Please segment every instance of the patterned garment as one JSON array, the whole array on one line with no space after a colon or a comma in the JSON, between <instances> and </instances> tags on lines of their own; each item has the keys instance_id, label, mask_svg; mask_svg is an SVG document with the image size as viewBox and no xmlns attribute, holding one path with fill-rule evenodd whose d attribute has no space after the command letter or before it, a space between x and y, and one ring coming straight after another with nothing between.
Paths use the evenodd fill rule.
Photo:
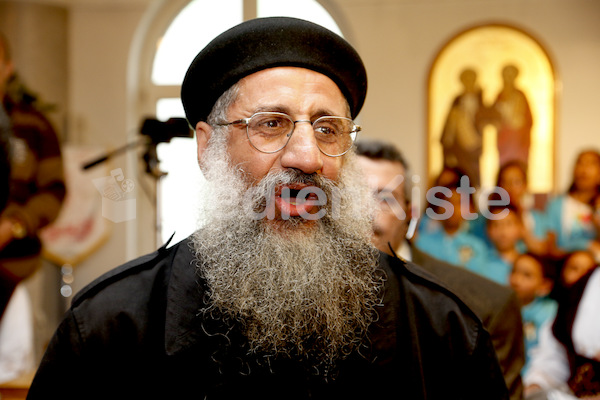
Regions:
<instances>
[{"instance_id":1,"label":"patterned garment","mask_svg":"<svg viewBox=\"0 0 600 400\"><path fill-rule=\"evenodd\" d=\"M27 233L26 237L20 240L14 240L0 252L0 259L11 259L39 255L41 247L37 232L56 218L65 195L62 160L59 142L56 133L47 119L38 111L30 105L24 104L16 104L6 99L3 106L11 122L10 131L11 172L8 204L3 212L2 217L16 218L25 225Z\"/></svg>"}]
</instances>

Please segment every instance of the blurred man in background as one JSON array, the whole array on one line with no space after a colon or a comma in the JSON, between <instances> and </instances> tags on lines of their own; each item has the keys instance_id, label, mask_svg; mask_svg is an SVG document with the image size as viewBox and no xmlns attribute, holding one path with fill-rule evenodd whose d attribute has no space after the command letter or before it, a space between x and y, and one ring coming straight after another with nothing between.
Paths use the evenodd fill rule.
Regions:
<instances>
[{"instance_id":1,"label":"blurred man in background","mask_svg":"<svg viewBox=\"0 0 600 400\"><path fill-rule=\"evenodd\" d=\"M361 168L378 199L380 207L375 219L373 243L382 251L412 261L437 277L464 301L481 319L491 336L512 400L521 399L523 388L520 373L524 363L524 349L523 334L520 310L515 294L509 289L462 268L454 266L434 258L419 250L406 239L409 222L420 217L411 213L411 202L420 200L411 198L410 176L408 164L399 150L390 143L374 140L361 140L356 143Z\"/></svg>"}]
</instances>

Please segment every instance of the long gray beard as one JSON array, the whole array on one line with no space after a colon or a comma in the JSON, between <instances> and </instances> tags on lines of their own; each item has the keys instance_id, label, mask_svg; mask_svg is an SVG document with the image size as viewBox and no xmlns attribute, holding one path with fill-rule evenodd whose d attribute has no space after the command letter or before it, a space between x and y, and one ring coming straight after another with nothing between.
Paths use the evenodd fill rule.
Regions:
<instances>
[{"instance_id":1,"label":"long gray beard","mask_svg":"<svg viewBox=\"0 0 600 400\"><path fill-rule=\"evenodd\" d=\"M340 182L335 183L319 176L286 172L270 175L254 187L244 183L242 173L230 167L223 143L213 143L205 156L204 173L214 189L208 194L205 225L193 237L199 274L206 282L208 289L207 306L201 311L215 318L236 324L247 339L247 355L259 355L262 360L281 356L304 361L322 373L367 343L366 336L369 327L377 316L376 309L380 302L383 278L377 267L377 252L370 243L372 227L370 194L362 184L352 155L346 159ZM324 206L325 216L309 225L299 217L277 222L254 218L256 212L264 208L266 198L279 183L308 182L322 189L329 199L336 197L338 204ZM248 198L254 199L250 205L245 203ZM249 188L254 196L247 196Z\"/></svg>"}]
</instances>

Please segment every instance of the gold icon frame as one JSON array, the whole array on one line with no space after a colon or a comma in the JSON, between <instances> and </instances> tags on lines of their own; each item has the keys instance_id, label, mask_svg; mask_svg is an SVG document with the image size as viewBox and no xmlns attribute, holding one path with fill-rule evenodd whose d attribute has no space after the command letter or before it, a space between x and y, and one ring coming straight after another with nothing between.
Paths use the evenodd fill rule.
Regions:
<instances>
[{"instance_id":1,"label":"gold icon frame","mask_svg":"<svg viewBox=\"0 0 600 400\"><path fill-rule=\"evenodd\" d=\"M477 80L483 92L484 103L491 104L502 86L501 72L504 65L513 64L520 70L516 81L517 85L526 95L530 106L533 120L528 172L528 188L532 194L547 194L553 192L555 185L555 158L556 108L558 88L555 70L550 56L542 44L531 35L523 30L509 25L495 23L476 26L460 32L445 43L435 57L430 69L428 82L427 139L427 172L430 183L443 168L443 155L440 140L446 116L454 98L461 90L459 75L466 68L473 68L477 73ZM483 152L480 163L482 188L490 188L495 186L498 167L499 169L495 137L496 131L493 126L489 125L483 129Z\"/></svg>"}]
</instances>

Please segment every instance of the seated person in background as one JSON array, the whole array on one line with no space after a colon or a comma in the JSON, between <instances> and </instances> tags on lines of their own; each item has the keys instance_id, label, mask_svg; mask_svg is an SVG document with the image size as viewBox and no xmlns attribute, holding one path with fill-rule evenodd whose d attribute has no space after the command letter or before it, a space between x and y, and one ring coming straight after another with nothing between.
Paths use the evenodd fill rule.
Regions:
<instances>
[{"instance_id":1,"label":"seated person in background","mask_svg":"<svg viewBox=\"0 0 600 400\"><path fill-rule=\"evenodd\" d=\"M393 145L384 141L362 139L357 142L357 151L359 164L370 186L377 196L380 207L375 217L373 243L380 250L391 255L395 253L404 259L411 260L436 276L464 301L479 317L489 332L505 378L512 400L522 399L522 386L520 372L524 362L524 351L522 323L519 304L514 292L510 289L502 286L462 268L451 265L430 256L420 251L407 240L408 221L412 219L410 177L408 165L400 151Z\"/></svg>"},{"instance_id":2,"label":"seated person in background","mask_svg":"<svg viewBox=\"0 0 600 400\"><path fill-rule=\"evenodd\" d=\"M353 142L360 127L354 123L366 97L366 72L361 58L347 41L322 26L295 18L275 17L248 20L222 33L196 55L182 83L181 98L189 124L195 128L198 161L208 187L201 199L205 221L188 239L132 261L102 276L77 295L50 343L29 390L29 399L191 399L351 399L382 398L394 394L410 399L508 399L508 393L489 335L476 315L448 289L419 267L376 250L371 243L373 200L357 165Z\"/></svg>"},{"instance_id":3,"label":"seated person in background","mask_svg":"<svg viewBox=\"0 0 600 400\"><path fill-rule=\"evenodd\" d=\"M461 184L454 183L444 187L438 187L433 195L428 194L431 205L425 210L430 220L434 220L440 224L441 229L423 229L418 232L415 241L415 246L422 251L432 256L458 266L461 266L480 274L484 268L488 249L485 242L469 231L469 223L462 215L468 213L473 214L473 204L471 196L465 196L465 192L461 192Z\"/></svg>"},{"instance_id":4,"label":"seated person in background","mask_svg":"<svg viewBox=\"0 0 600 400\"><path fill-rule=\"evenodd\" d=\"M564 259L562 264L560 276L561 283L566 287L571 287L580 279L597 266L597 263L592 253L586 250L579 250L568 254Z\"/></svg>"},{"instance_id":5,"label":"seated person in background","mask_svg":"<svg viewBox=\"0 0 600 400\"><path fill-rule=\"evenodd\" d=\"M451 167L445 166L439 174L435 180L433 186L440 186L444 187L460 182L460 179L464 176L469 176L463 170L457 167Z\"/></svg>"},{"instance_id":6,"label":"seated person in background","mask_svg":"<svg viewBox=\"0 0 600 400\"><path fill-rule=\"evenodd\" d=\"M586 150L579 153L573 171L573 179L568 192L552 200L548 205L546 211L547 227L555 239L551 241L549 251L554 255L559 256L574 250L592 249L594 240L597 240L597 233L593 223L593 201L600 192L600 152L593 150Z\"/></svg>"},{"instance_id":7,"label":"seated person in background","mask_svg":"<svg viewBox=\"0 0 600 400\"><path fill-rule=\"evenodd\" d=\"M554 265L550 259L530 253L525 253L518 256L514 263L510 277L510 285L515 291L522 305L521 310L522 314L525 343L526 361L522 373L526 373L532 349L538 344L540 327L545 323L554 319L558 303L548 296L552 290L556 276Z\"/></svg>"},{"instance_id":8,"label":"seated person in background","mask_svg":"<svg viewBox=\"0 0 600 400\"><path fill-rule=\"evenodd\" d=\"M461 225L461 229L476 237L489 247L492 246L487 235L486 226L487 219L477 211L474 200L476 197L475 193L469 193L469 208L464 211L472 213L471 217L462 221ZM445 166L434 181L428 192L436 193L441 188L458 187L462 186L467 187L471 187L471 181L469 176L461 169L457 167L451 167ZM431 218L426 210L422 215L418 216L418 228L416 237L421 232L425 232L429 234L443 231L442 222L436 218ZM427 207L433 210L438 207L427 199Z\"/></svg>"},{"instance_id":9,"label":"seated person in background","mask_svg":"<svg viewBox=\"0 0 600 400\"><path fill-rule=\"evenodd\" d=\"M490 279L503 285L508 285L509 277L514 262L520 253L517 246L519 241L523 236L523 227L518 213L515 207L510 204L506 206L501 206L489 207L490 214L494 215L496 218L487 219L487 232L492 248L487 253L487 259L480 271L482 275ZM499 216L500 213L507 214L503 217Z\"/></svg>"},{"instance_id":10,"label":"seated person in background","mask_svg":"<svg viewBox=\"0 0 600 400\"><path fill-rule=\"evenodd\" d=\"M435 179L429 189L430 190L440 187L446 187L454 185L459 185L462 177L467 175L463 170L457 167L451 167L445 166ZM432 220L426 212L421 215L413 216L415 218L419 221L418 226L417 234L422 231L429 233L436 231L442 230L442 226L439 220L433 219ZM433 206L428 201L428 207Z\"/></svg>"},{"instance_id":11,"label":"seated person in background","mask_svg":"<svg viewBox=\"0 0 600 400\"><path fill-rule=\"evenodd\" d=\"M579 250L567 254L560 258L556 259L556 262L559 267L559 278L556 282L550 296L560 303L568 297L570 289L575 283L585 276L589 274L592 269L596 268L597 264L592 253L586 250Z\"/></svg>"},{"instance_id":12,"label":"seated person in background","mask_svg":"<svg viewBox=\"0 0 600 400\"><path fill-rule=\"evenodd\" d=\"M521 161L513 160L505 163L499 170L497 180L497 187L502 188L509 194L510 200L510 204L515 207L523 225L522 251L527 251L539 254L545 254L547 251L546 227L544 217L544 213L533 209L533 197L527 192L527 172L526 167Z\"/></svg>"},{"instance_id":13,"label":"seated person in background","mask_svg":"<svg viewBox=\"0 0 600 400\"><path fill-rule=\"evenodd\" d=\"M526 399L544 400L561 399L581 399L594 400L600 398L600 314L597 309L600 302L600 268L595 268L573 285L565 298L561 299L554 322L543 325L538 345L532 353L530 367L524 377L526 388Z\"/></svg>"}]
</instances>

